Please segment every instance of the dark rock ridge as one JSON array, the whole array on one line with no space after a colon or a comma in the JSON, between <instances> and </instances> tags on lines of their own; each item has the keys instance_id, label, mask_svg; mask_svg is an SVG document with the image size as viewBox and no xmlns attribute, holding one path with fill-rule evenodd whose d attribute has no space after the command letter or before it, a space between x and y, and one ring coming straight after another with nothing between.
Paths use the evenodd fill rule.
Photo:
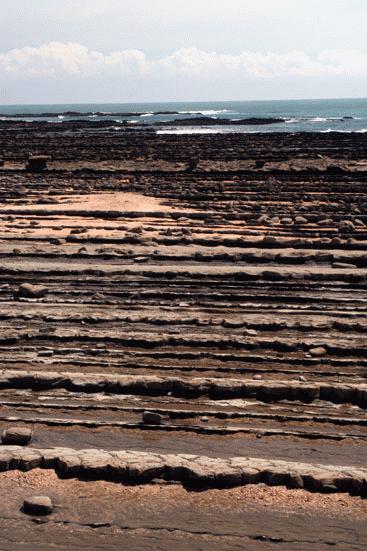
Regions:
<instances>
[{"instance_id":1,"label":"dark rock ridge","mask_svg":"<svg viewBox=\"0 0 367 551\"><path fill-rule=\"evenodd\" d=\"M237 126L244 125L266 125L271 124L284 123L286 119L280 118L275 118L253 117L242 119L222 119L204 116L190 118L176 119L172 121L167 121L154 123L155 125L164 126L200 126L205 125L216 126L233 125Z\"/></svg>"}]
</instances>

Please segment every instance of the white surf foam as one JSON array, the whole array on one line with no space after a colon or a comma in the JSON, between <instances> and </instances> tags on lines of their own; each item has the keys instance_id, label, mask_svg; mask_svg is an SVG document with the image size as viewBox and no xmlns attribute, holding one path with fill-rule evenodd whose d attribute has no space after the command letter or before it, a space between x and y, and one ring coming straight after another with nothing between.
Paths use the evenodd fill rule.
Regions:
<instances>
[{"instance_id":1,"label":"white surf foam","mask_svg":"<svg viewBox=\"0 0 367 551\"><path fill-rule=\"evenodd\" d=\"M221 109L223 110L195 110L183 111L179 111L179 114L186 115L195 115L212 116L227 113L233 113L232 111L225 109Z\"/></svg>"}]
</instances>

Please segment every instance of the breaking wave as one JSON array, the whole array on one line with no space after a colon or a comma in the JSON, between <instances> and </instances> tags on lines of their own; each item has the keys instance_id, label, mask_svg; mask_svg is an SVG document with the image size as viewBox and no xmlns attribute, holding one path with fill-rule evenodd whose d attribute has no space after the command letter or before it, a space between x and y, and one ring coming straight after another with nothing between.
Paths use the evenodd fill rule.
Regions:
<instances>
[{"instance_id":1,"label":"breaking wave","mask_svg":"<svg viewBox=\"0 0 367 551\"><path fill-rule=\"evenodd\" d=\"M183 111L179 111L179 114L186 115L196 115L211 116L223 114L228 113L232 113L234 112L226 109L222 109L220 110L195 110Z\"/></svg>"}]
</instances>

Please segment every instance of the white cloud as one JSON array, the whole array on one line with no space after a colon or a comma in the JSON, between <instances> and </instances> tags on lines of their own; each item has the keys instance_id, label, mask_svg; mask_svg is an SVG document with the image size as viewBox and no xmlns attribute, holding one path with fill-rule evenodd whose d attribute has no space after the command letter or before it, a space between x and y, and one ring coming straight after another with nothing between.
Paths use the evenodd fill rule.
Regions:
<instances>
[{"instance_id":1,"label":"white cloud","mask_svg":"<svg viewBox=\"0 0 367 551\"><path fill-rule=\"evenodd\" d=\"M0 71L2 75L20 79L39 78L62 78L70 76L85 78L107 75L112 72L117 72L121 74L143 74L147 64L144 54L137 50L126 50L106 55L96 51L92 51L82 45L74 43L66 43L53 42L36 48L30 47L12 50L6 53L0 54Z\"/></svg>"},{"instance_id":2,"label":"white cloud","mask_svg":"<svg viewBox=\"0 0 367 551\"><path fill-rule=\"evenodd\" d=\"M235 55L206 52L194 47L178 49L173 54L150 61L142 51L133 48L107 54L91 50L79 44L71 43L52 42L46 45L11 50L0 54L0 73L3 78L19 80L81 78L79 79L117 77L179 77L199 79L246 77L269 79L280 77L326 77L330 76L351 77L367 77L367 53L360 50L327 50L313 56L300 51L293 51L283 54L268 52L257 52L247 51Z\"/></svg>"}]
</instances>

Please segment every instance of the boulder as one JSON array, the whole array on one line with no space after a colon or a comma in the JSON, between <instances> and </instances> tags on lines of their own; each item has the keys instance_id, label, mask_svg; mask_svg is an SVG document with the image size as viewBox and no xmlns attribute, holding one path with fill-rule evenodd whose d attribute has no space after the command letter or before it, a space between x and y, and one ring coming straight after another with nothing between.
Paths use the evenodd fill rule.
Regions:
<instances>
[{"instance_id":1,"label":"boulder","mask_svg":"<svg viewBox=\"0 0 367 551\"><path fill-rule=\"evenodd\" d=\"M279 245L279 241L276 237L270 236L265 236L262 241L262 244L266 246L270 246L270 247Z\"/></svg>"},{"instance_id":2,"label":"boulder","mask_svg":"<svg viewBox=\"0 0 367 551\"><path fill-rule=\"evenodd\" d=\"M2 434L2 443L5 445L16 445L23 446L27 445L31 442L33 435L33 430L27 427L13 427L4 430Z\"/></svg>"},{"instance_id":3,"label":"boulder","mask_svg":"<svg viewBox=\"0 0 367 551\"><path fill-rule=\"evenodd\" d=\"M26 170L30 172L41 172L47 168L47 162L52 159L48 156L44 155L30 155L27 162L26 166Z\"/></svg>"},{"instance_id":4,"label":"boulder","mask_svg":"<svg viewBox=\"0 0 367 551\"><path fill-rule=\"evenodd\" d=\"M305 217L301 216L296 216L295 219L295 224L300 225L307 224L308 222L308 221Z\"/></svg>"},{"instance_id":5,"label":"boulder","mask_svg":"<svg viewBox=\"0 0 367 551\"><path fill-rule=\"evenodd\" d=\"M47 496L34 496L24 500L23 509L24 513L37 516L42 515L48 515L52 513L53 507L51 499Z\"/></svg>"},{"instance_id":6,"label":"boulder","mask_svg":"<svg viewBox=\"0 0 367 551\"><path fill-rule=\"evenodd\" d=\"M348 220L343 220L339 225L339 231L345 233L352 232L355 230L355 226L352 221Z\"/></svg>"},{"instance_id":7,"label":"boulder","mask_svg":"<svg viewBox=\"0 0 367 551\"><path fill-rule=\"evenodd\" d=\"M149 425L160 425L162 422L162 417L160 414L152 412L144 412L143 415L143 423Z\"/></svg>"},{"instance_id":8,"label":"boulder","mask_svg":"<svg viewBox=\"0 0 367 551\"><path fill-rule=\"evenodd\" d=\"M30 298L39 298L43 297L48 293L48 289L46 286L40 285L35 285L27 283L26 283L19 285L18 293L17 293L19 297Z\"/></svg>"},{"instance_id":9,"label":"boulder","mask_svg":"<svg viewBox=\"0 0 367 551\"><path fill-rule=\"evenodd\" d=\"M311 348L309 351L310 355L314 357L318 357L325 356L327 352L327 350L323 347L320 346L320 347Z\"/></svg>"}]
</instances>

